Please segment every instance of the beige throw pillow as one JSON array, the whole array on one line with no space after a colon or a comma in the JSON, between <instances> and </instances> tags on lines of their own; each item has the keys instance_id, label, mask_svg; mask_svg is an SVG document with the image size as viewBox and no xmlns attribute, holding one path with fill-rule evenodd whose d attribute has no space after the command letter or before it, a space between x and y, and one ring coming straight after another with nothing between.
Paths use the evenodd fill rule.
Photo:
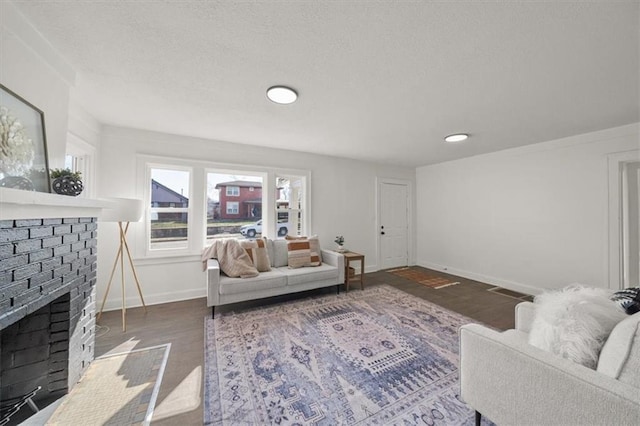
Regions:
<instances>
[{"instance_id":1,"label":"beige throw pillow","mask_svg":"<svg viewBox=\"0 0 640 426\"><path fill-rule=\"evenodd\" d=\"M311 266L311 254L309 242L308 240L292 240L287 243L288 251L288 268L299 268L309 266Z\"/></svg>"},{"instance_id":2,"label":"beige throw pillow","mask_svg":"<svg viewBox=\"0 0 640 426\"><path fill-rule=\"evenodd\" d=\"M309 237L299 236L295 237L291 236L284 237L289 241L308 241L309 245L310 255L310 262L308 266L319 266L322 264L321 251L319 240L317 236L315 235Z\"/></svg>"},{"instance_id":3,"label":"beige throw pillow","mask_svg":"<svg viewBox=\"0 0 640 426\"><path fill-rule=\"evenodd\" d=\"M253 264L259 272L266 272L271 270L269 257L267 249L265 245L265 241L261 239L256 240L248 240L240 241L240 245L247 253L251 260Z\"/></svg>"}]
</instances>

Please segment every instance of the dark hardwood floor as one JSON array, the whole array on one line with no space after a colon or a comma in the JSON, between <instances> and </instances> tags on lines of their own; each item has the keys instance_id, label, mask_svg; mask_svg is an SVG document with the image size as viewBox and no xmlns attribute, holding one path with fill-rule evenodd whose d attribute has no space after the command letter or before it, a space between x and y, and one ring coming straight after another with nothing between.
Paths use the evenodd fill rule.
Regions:
<instances>
[{"instance_id":1,"label":"dark hardwood floor","mask_svg":"<svg viewBox=\"0 0 640 426\"><path fill-rule=\"evenodd\" d=\"M204 368L204 319L212 314L206 306L206 298L149 306L146 313L140 308L127 309L127 332L122 332L121 311L104 312L96 332L96 357L109 353L115 353L162 344L172 343L171 350L157 401L153 419L153 424L182 425L197 425L203 422L202 387ZM387 284L498 329L514 328L514 306L528 298L517 293L500 294L493 286L459 277L424 269L431 274L451 279L459 284L438 289L434 289L384 271L365 274L365 287L374 285ZM275 303L322 294L333 293L334 289L329 288L221 307L216 312L222 312ZM350 291L360 291L357 286Z\"/></svg>"}]
</instances>

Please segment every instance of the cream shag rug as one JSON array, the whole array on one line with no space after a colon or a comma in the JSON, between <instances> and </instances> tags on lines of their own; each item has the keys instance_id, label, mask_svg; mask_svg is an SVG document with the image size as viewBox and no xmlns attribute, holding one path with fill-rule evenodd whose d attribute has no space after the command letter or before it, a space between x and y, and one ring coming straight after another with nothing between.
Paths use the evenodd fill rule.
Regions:
<instances>
[{"instance_id":1,"label":"cream shag rug","mask_svg":"<svg viewBox=\"0 0 640 426\"><path fill-rule=\"evenodd\" d=\"M129 352L103 356L95 359L88 368L81 380L64 399L47 423L51 425L114 425L149 424L152 415L171 345L169 344L135 350Z\"/></svg>"}]
</instances>

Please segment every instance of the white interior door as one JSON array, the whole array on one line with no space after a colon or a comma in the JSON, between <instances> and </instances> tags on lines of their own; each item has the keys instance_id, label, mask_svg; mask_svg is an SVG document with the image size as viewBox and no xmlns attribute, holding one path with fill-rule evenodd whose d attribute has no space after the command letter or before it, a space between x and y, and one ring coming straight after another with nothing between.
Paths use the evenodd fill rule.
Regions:
<instances>
[{"instance_id":1,"label":"white interior door","mask_svg":"<svg viewBox=\"0 0 640 426\"><path fill-rule=\"evenodd\" d=\"M405 184L401 184L381 182L379 190L380 196L380 215L379 228L381 263L381 269L385 269L397 267L408 266L408 260L408 186Z\"/></svg>"}]
</instances>

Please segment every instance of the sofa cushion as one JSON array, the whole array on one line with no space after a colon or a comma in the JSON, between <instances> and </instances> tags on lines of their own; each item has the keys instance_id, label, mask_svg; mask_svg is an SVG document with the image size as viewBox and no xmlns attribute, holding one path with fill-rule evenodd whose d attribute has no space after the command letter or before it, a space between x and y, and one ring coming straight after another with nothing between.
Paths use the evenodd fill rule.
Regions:
<instances>
[{"instance_id":1,"label":"sofa cushion","mask_svg":"<svg viewBox=\"0 0 640 426\"><path fill-rule=\"evenodd\" d=\"M219 293L229 295L282 287L286 286L287 278L279 270L273 270L268 272L263 272L255 277L246 279L238 278L231 278L222 274L220 276L220 286Z\"/></svg>"},{"instance_id":2,"label":"sofa cushion","mask_svg":"<svg viewBox=\"0 0 640 426\"><path fill-rule=\"evenodd\" d=\"M283 239L272 240L270 239L265 239L267 244L268 253L272 268L273 267L280 267L288 265L288 252L287 241Z\"/></svg>"},{"instance_id":3,"label":"sofa cushion","mask_svg":"<svg viewBox=\"0 0 640 426\"><path fill-rule=\"evenodd\" d=\"M627 317L615 302L608 300L611 292L605 289L584 287L579 285L573 285L558 291L547 292L535 297L536 311L529 335L529 343L534 346L593 369L597 367L599 353L610 332L621 321Z\"/></svg>"},{"instance_id":4,"label":"sofa cushion","mask_svg":"<svg viewBox=\"0 0 640 426\"><path fill-rule=\"evenodd\" d=\"M295 241L293 240L302 241L308 241L311 255L311 262L309 266L320 266L322 263L322 257L320 243L317 235L314 235L310 237L302 236L286 236L285 239L289 241Z\"/></svg>"},{"instance_id":5,"label":"sofa cushion","mask_svg":"<svg viewBox=\"0 0 640 426\"><path fill-rule=\"evenodd\" d=\"M287 278L287 285L291 286L317 281L331 280L338 277L338 268L327 264L322 264L321 266L310 268L302 268L292 269L284 267L278 268Z\"/></svg>"},{"instance_id":6,"label":"sofa cushion","mask_svg":"<svg viewBox=\"0 0 640 426\"><path fill-rule=\"evenodd\" d=\"M640 313L636 313L617 324L610 334L605 344L602 349L598 363L597 371L616 379L640 387Z\"/></svg>"},{"instance_id":7,"label":"sofa cushion","mask_svg":"<svg viewBox=\"0 0 640 426\"><path fill-rule=\"evenodd\" d=\"M246 251L253 264L259 272L263 272L270 271L271 267L265 240L258 239L256 240L241 240L240 243L241 247Z\"/></svg>"},{"instance_id":8,"label":"sofa cushion","mask_svg":"<svg viewBox=\"0 0 640 426\"><path fill-rule=\"evenodd\" d=\"M310 266L312 265L311 259L311 254L310 245L308 240L296 240L292 241L288 241L287 248L288 246L288 268L298 268Z\"/></svg>"},{"instance_id":9,"label":"sofa cushion","mask_svg":"<svg viewBox=\"0 0 640 426\"><path fill-rule=\"evenodd\" d=\"M631 385L639 389L640 389L640 328L636 323L636 330L626 361L622 367L618 379L620 381Z\"/></svg>"}]
</instances>

